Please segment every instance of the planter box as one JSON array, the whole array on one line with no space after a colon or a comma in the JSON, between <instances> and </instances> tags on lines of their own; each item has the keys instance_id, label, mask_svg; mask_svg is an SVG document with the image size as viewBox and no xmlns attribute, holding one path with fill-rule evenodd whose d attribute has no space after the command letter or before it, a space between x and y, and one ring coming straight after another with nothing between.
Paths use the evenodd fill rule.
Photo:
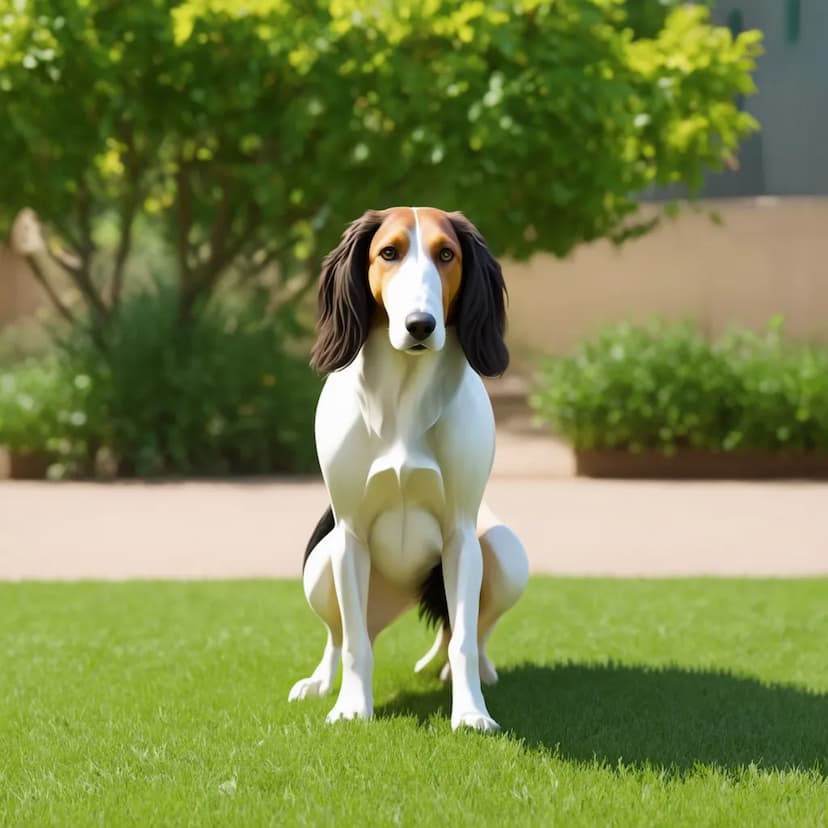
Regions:
<instances>
[{"instance_id":1,"label":"planter box","mask_svg":"<svg viewBox=\"0 0 828 828\"><path fill-rule=\"evenodd\" d=\"M575 449L576 475L595 478L658 479L771 479L775 478L828 479L828 454L765 452L714 452L698 450L680 450L674 456L651 450L638 453L612 449L579 450Z\"/></svg>"},{"instance_id":2,"label":"planter box","mask_svg":"<svg viewBox=\"0 0 828 828\"><path fill-rule=\"evenodd\" d=\"M11 479L26 480L45 479L49 465L49 460L43 454L26 452L8 451L8 474Z\"/></svg>"}]
</instances>

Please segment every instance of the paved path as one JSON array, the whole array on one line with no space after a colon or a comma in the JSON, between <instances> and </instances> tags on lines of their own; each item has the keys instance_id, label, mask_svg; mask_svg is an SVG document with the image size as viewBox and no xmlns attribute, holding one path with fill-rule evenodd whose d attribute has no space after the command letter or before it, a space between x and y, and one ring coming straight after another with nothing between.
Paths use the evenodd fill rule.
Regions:
<instances>
[{"instance_id":1,"label":"paved path","mask_svg":"<svg viewBox=\"0 0 828 828\"><path fill-rule=\"evenodd\" d=\"M487 496L490 506L512 525L526 543L533 572L574 575L699 575L802 576L828 573L828 483L780 482L653 482L603 481L572 478L572 455L558 443L531 433L505 432L499 435L498 458ZM299 575L302 551L311 529L327 502L320 481L254 481L250 482L118 483L17 483L0 480L0 579L295 577Z\"/></svg>"}]
</instances>

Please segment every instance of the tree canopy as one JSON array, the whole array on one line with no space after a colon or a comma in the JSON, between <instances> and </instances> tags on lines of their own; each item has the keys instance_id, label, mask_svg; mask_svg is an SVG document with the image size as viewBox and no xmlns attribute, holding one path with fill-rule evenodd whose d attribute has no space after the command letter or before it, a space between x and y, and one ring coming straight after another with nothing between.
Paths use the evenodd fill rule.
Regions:
<instances>
[{"instance_id":1,"label":"tree canopy","mask_svg":"<svg viewBox=\"0 0 828 828\"><path fill-rule=\"evenodd\" d=\"M737 97L755 91L751 75L761 45L758 31L738 35L709 23L707 7L658 2L656 15L632 16L625 0L378 0L370 5L358 0L134 0L0 0L0 98L5 119L0 135L0 221L8 227L21 208L33 208L45 228L46 253L29 256L46 285L53 267L67 271L101 324L120 299L136 221L150 223L172 249L184 308L231 270L248 276L274 260L283 272L310 271L349 221L368 208L397 204L427 204L466 211L498 253L524 258L539 250L564 255L583 240L624 237L642 191L653 184L684 183L698 190L705 170L719 168L757 123L737 106ZM105 274L94 268L104 217L114 226L114 256Z\"/></svg>"}]
</instances>

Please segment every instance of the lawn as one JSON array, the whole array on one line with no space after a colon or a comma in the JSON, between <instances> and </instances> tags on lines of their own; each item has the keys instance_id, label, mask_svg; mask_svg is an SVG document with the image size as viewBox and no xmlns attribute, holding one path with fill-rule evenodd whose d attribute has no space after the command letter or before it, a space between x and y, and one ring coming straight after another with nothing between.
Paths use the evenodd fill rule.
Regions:
<instances>
[{"instance_id":1,"label":"lawn","mask_svg":"<svg viewBox=\"0 0 828 828\"><path fill-rule=\"evenodd\" d=\"M501 623L490 646L502 680L487 692L490 709L506 731L496 737L449 730L449 697L434 673L415 676L411 666L430 644L431 634L412 615L381 636L376 653L376 721L324 725L332 698L287 705L288 688L314 667L323 643L323 630L305 604L298 582L0 584L0 825L373 825L689 825L828 825L828 581L638 581L535 578L519 606Z\"/></svg>"}]
</instances>

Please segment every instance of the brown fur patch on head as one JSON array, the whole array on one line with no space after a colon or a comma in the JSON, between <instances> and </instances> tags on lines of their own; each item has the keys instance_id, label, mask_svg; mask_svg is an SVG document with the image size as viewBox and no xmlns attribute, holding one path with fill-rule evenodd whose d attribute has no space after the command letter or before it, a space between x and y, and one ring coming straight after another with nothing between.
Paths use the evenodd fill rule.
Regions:
<instances>
[{"instance_id":1,"label":"brown fur patch on head","mask_svg":"<svg viewBox=\"0 0 828 828\"><path fill-rule=\"evenodd\" d=\"M473 225L460 213L448 213L432 208L396 208L380 211L370 210L348 227L339 245L328 254L323 264L319 288L319 318L311 365L323 374L342 368L354 359L372 327L384 314L383 292L407 256L419 224L419 244L434 264L441 278L444 321L456 327L461 345L473 369L486 377L501 374L508 365L508 351L503 340L505 325L505 286L500 266L488 250L484 239Z\"/></svg>"},{"instance_id":2,"label":"brown fur patch on head","mask_svg":"<svg viewBox=\"0 0 828 828\"><path fill-rule=\"evenodd\" d=\"M463 263L463 252L455 229L448 216L444 211L432 208L420 208L418 212L421 240L422 245L436 266L441 279L444 321L449 322L454 304L462 283ZM451 257L449 261L445 261L440 257L444 250L450 251Z\"/></svg>"},{"instance_id":3,"label":"brown fur patch on head","mask_svg":"<svg viewBox=\"0 0 828 828\"><path fill-rule=\"evenodd\" d=\"M401 264L408 252L410 244L410 233L415 225L414 213L410 208L392 208L387 213L386 217L373 237L368 253L368 276L370 291L377 305L384 310L383 292L386 285L398 271ZM395 248L395 258L387 260L380 254L388 248Z\"/></svg>"},{"instance_id":4,"label":"brown fur patch on head","mask_svg":"<svg viewBox=\"0 0 828 828\"><path fill-rule=\"evenodd\" d=\"M420 238L419 242L436 267L441 279L444 321L448 321L455 299L459 292L462 279L462 249L453 225L444 211L433 208L417 208L416 215L413 208L394 208L388 211L385 219L373 237L369 250L368 272L370 291L379 308L384 308L383 293L386 286L397 273L409 252L419 223Z\"/></svg>"}]
</instances>

